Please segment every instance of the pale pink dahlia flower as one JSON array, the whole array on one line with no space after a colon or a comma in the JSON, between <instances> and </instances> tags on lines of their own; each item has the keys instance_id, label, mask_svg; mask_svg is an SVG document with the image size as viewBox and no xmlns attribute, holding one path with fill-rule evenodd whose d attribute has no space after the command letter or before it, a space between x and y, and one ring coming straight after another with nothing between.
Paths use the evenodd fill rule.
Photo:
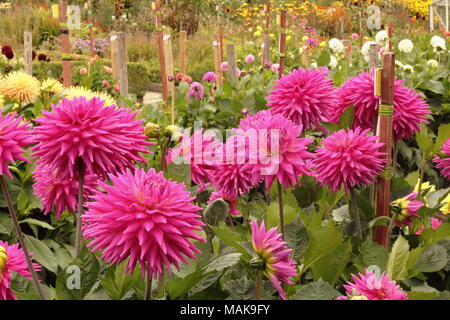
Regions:
<instances>
[{"instance_id":1,"label":"pale pink dahlia flower","mask_svg":"<svg viewBox=\"0 0 450 320\"><path fill-rule=\"evenodd\" d=\"M393 217L395 217L394 221L397 226L401 227L405 225L412 227L413 226L412 219L419 216L418 211L424 204L418 200L414 200L417 196L419 192L414 192L404 197L394 201L391 203L390 208Z\"/></svg>"},{"instance_id":2,"label":"pale pink dahlia flower","mask_svg":"<svg viewBox=\"0 0 450 320\"><path fill-rule=\"evenodd\" d=\"M272 114L270 110L263 110L253 116L249 116L241 121L240 126L236 131L238 137L247 139L246 147L249 152L250 163L253 167L253 184L257 185L260 179L264 179L268 190L276 178L285 188L293 187L300 183L300 178L302 174L310 175L311 173L308 162L314 155L307 150L308 145L314 142L309 138L298 138L302 130L301 125L296 125L291 121L279 114Z\"/></svg>"},{"instance_id":3,"label":"pale pink dahlia flower","mask_svg":"<svg viewBox=\"0 0 450 320\"><path fill-rule=\"evenodd\" d=\"M293 249L287 249L287 244L282 239L282 234L277 233L277 228L275 227L266 232L264 220L259 227L257 221L251 221L252 237L252 245L257 257L258 262L264 264L264 273L278 292L283 300L287 300L287 297L281 285L281 281L289 284L293 283L289 277L297 277L296 262L290 259L290 255Z\"/></svg>"},{"instance_id":4,"label":"pale pink dahlia flower","mask_svg":"<svg viewBox=\"0 0 450 320\"><path fill-rule=\"evenodd\" d=\"M283 75L280 80L277 80L273 90L269 92L268 103L273 114L280 114L288 119L292 120L295 124L300 125L306 130L316 127L323 131L321 121L327 122L329 114L336 104L335 95L335 89L332 84L332 81L325 77L329 74L314 69L311 70L301 69L293 70L289 75Z\"/></svg>"},{"instance_id":5,"label":"pale pink dahlia flower","mask_svg":"<svg viewBox=\"0 0 450 320\"><path fill-rule=\"evenodd\" d=\"M22 122L23 116L15 117L15 114L8 114L4 116L0 115L0 159L1 163L0 168L0 175L6 174L11 180L13 177L8 167L8 163L20 160L26 162L31 162L22 154L26 151L23 149L34 143L31 133L28 129L30 129L29 122L24 123Z\"/></svg>"},{"instance_id":6,"label":"pale pink dahlia flower","mask_svg":"<svg viewBox=\"0 0 450 320\"><path fill-rule=\"evenodd\" d=\"M349 107L354 106L354 112L355 116L353 124L353 128L360 127L374 131L374 120L375 114L378 110L379 97L374 96L374 89L373 72L364 72L359 75L348 80L337 90L338 100L339 103L335 106L329 120L332 122L338 122L344 111ZM421 123L428 123L425 117L431 113L430 109L423 97L414 90L403 85L403 80L396 79L394 83L394 106L393 123L394 137L396 141L413 137L415 132L419 130Z\"/></svg>"},{"instance_id":7,"label":"pale pink dahlia flower","mask_svg":"<svg viewBox=\"0 0 450 320\"><path fill-rule=\"evenodd\" d=\"M355 296L365 296L369 300L407 300L408 298L407 294L401 290L400 286L395 281L391 281L383 272L379 280L375 273L365 270L365 274L359 273L359 276L353 275L352 276L354 283L348 282L344 287L350 297ZM345 296L341 296L337 300L348 300L349 298Z\"/></svg>"},{"instance_id":8,"label":"pale pink dahlia flower","mask_svg":"<svg viewBox=\"0 0 450 320\"><path fill-rule=\"evenodd\" d=\"M206 72L203 77L202 80L209 83L215 83L217 79L217 77L215 73L211 71L207 72Z\"/></svg>"},{"instance_id":9,"label":"pale pink dahlia flower","mask_svg":"<svg viewBox=\"0 0 450 320\"><path fill-rule=\"evenodd\" d=\"M43 111L44 116L35 120L41 125L35 128L35 139L40 142L32 149L33 155L38 161L38 165L45 165L56 172L58 176L77 176L77 160L81 158L89 174L95 174L102 178L109 173L114 173L133 166L134 162L147 162L140 153L149 153L147 146L153 143L146 142L142 120L135 120L137 114L123 108L117 109L115 105L104 107L104 102L99 98L94 98L90 100L81 97L70 100L63 98L59 105L54 105L51 112Z\"/></svg>"},{"instance_id":10,"label":"pale pink dahlia flower","mask_svg":"<svg viewBox=\"0 0 450 320\"><path fill-rule=\"evenodd\" d=\"M19 244L10 245L6 242L0 241L0 300L17 300L17 299L10 287L11 277L11 272L15 272L29 279L32 279L26 260L23 249L19 248ZM34 263L33 264L35 271L39 271L42 269L38 264Z\"/></svg>"},{"instance_id":11,"label":"pale pink dahlia flower","mask_svg":"<svg viewBox=\"0 0 450 320\"><path fill-rule=\"evenodd\" d=\"M444 144L441 151L444 155L443 157L436 156L433 160L434 163L436 163L436 168L442 169L441 174L444 177L449 180L450 180L450 139L448 139Z\"/></svg>"},{"instance_id":12,"label":"pale pink dahlia flower","mask_svg":"<svg viewBox=\"0 0 450 320\"><path fill-rule=\"evenodd\" d=\"M97 190L86 205L89 210L82 216L83 222L83 232L85 239L92 240L88 245L92 251L103 251L101 258L109 263L117 264L129 258L126 270L129 274L135 270L136 262L140 264L143 275L147 269L155 277L162 274L165 266L170 274L172 265L178 269L181 262L189 263L186 257L196 260L195 253L201 253L189 239L205 241L197 232L201 230L201 216L196 213L202 209L191 203L196 197L191 197L184 184L165 179L162 173L156 173L153 168L146 172L142 169L135 169L134 173L129 170L117 175L109 175L112 185L102 182L98 185L106 191Z\"/></svg>"},{"instance_id":13,"label":"pale pink dahlia flower","mask_svg":"<svg viewBox=\"0 0 450 320\"><path fill-rule=\"evenodd\" d=\"M203 129L196 131L191 137L186 130L185 132L182 141L179 145L169 151L167 157L167 163L169 164L173 162L178 156L182 157L184 163L190 164L192 181L196 184L205 184L210 182L211 180L210 176L212 171L217 170L217 165L214 160L216 150L221 152L221 143L218 142L212 134L203 134Z\"/></svg>"},{"instance_id":14,"label":"pale pink dahlia flower","mask_svg":"<svg viewBox=\"0 0 450 320\"><path fill-rule=\"evenodd\" d=\"M35 181L33 187L36 195L42 203L45 216L55 209L56 218L59 220L63 212L67 210L70 212L76 212L77 208L78 190L78 178L67 176L58 177L56 173L56 169L51 169L47 166L40 166L38 165L33 173ZM93 193L98 183L98 178L96 175L86 174L84 178L83 191L84 197L84 201L87 201L89 196Z\"/></svg>"},{"instance_id":15,"label":"pale pink dahlia flower","mask_svg":"<svg viewBox=\"0 0 450 320\"><path fill-rule=\"evenodd\" d=\"M346 192L349 192L352 187L357 186L371 184L382 171L384 167L385 159L381 158L385 154L378 151L383 144L377 142L377 137L368 135L369 129L362 131L359 127L354 130L341 130L323 139L322 142L323 146L317 149L313 164L317 180L323 185L329 185L330 189L338 192L343 184Z\"/></svg>"}]
</instances>

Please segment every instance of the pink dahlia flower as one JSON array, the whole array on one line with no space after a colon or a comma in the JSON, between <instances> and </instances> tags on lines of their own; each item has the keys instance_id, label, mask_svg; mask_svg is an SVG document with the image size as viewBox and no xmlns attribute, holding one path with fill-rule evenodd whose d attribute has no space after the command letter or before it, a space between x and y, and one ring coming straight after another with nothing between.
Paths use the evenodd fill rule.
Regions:
<instances>
[{"instance_id":1,"label":"pink dahlia flower","mask_svg":"<svg viewBox=\"0 0 450 320\"><path fill-rule=\"evenodd\" d=\"M229 205L229 213L233 215L239 215L241 214L238 209L237 206L237 198L232 198L225 194L219 190L212 193L208 201L208 205L212 203L216 200L218 199L222 199L228 203Z\"/></svg>"},{"instance_id":2,"label":"pink dahlia flower","mask_svg":"<svg viewBox=\"0 0 450 320\"><path fill-rule=\"evenodd\" d=\"M272 72L277 74L278 73L279 73L280 64L276 63L277 64L272 64L271 67Z\"/></svg>"},{"instance_id":3,"label":"pink dahlia flower","mask_svg":"<svg viewBox=\"0 0 450 320\"><path fill-rule=\"evenodd\" d=\"M359 35L357 33L353 33L351 36L352 39L354 40L358 40L359 39Z\"/></svg>"},{"instance_id":4,"label":"pink dahlia flower","mask_svg":"<svg viewBox=\"0 0 450 320\"><path fill-rule=\"evenodd\" d=\"M378 151L383 144L377 142L377 136L368 136L369 129L363 131L359 128L352 130L341 130L323 139L322 142L323 146L318 148L316 152L316 156L313 161L314 170L318 181L323 185L329 185L331 190L338 192L343 184L346 192L349 192L352 187L364 184L371 184L382 171L384 167L385 159L381 158L384 154Z\"/></svg>"},{"instance_id":5,"label":"pink dahlia flower","mask_svg":"<svg viewBox=\"0 0 450 320\"><path fill-rule=\"evenodd\" d=\"M375 114L378 110L379 97L374 96L374 89L373 72L364 72L359 75L348 80L337 91L338 103L334 108L329 120L332 122L338 122L344 111L349 107L354 106L354 110L355 118L353 124L354 128L359 127L374 131L374 120ZM419 130L421 123L428 123L425 117L431 113L430 108L422 97L415 90L410 89L403 85L403 80L396 79L394 83L394 108L393 123L394 137L396 141L413 137L415 132Z\"/></svg>"},{"instance_id":6,"label":"pink dahlia flower","mask_svg":"<svg viewBox=\"0 0 450 320\"><path fill-rule=\"evenodd\" d=\"M122 108L118 110L115 105L104 107L104 102L99 98L94 98L90 100L81 97L70 100L63 98L59 105L52 106L52 112L43 111L44 116L35 120L41 125L35 128L35 137L39 143L32 149L34 157L38 159L39 165L45 165L56 172L57 176L68 176L77 177L77 160L81 158L87 170L87 174L95 174L102 178L109 173L114 173L128 167L132 167L134 162L138 161L146 163L145 158L139 153L149 153L147 146L153 144L146 141L142 120L135 120L136 114Z\"/></svg>"},{"instance_id":7,"label":"pink dahlia flower","mask_svg":"<svg viewBox=\"0 0 450 320\"><path fill-rule=\"evenodd\" d=\"M211 71L210 72L206 72L203 77L202 80L209 83L215 83L217 79L217 77L215 73Z\"/></svg>"},{"instance_id":8,"label":"pink dahlia flower","mask_svg":"<svg viewBox=\"0 0 450 320\"><path fill-rule=\"evenodd\" d=\"M255 58L253 55L249 54L250 55L247 55L245 59L245 63L250 64L254 62Z\"/></svg>"},{"instance_id":9,"label":"pink dahlia flower","mask_svg":"<svg viewBox=\"0 0 450 320\"><path fill-rule=\"evenodd\" d=\"M210 182L211 180L210 176L212 171L216 170L217 166L214 160L215 151L221 151L220 144L213 135L203 134L203 129L197 131L190 137L187 131L185 131L181 144L169 151L167 158L167 163L169 164L173 162L178 156L182 156L184 163L190 164L192 181L196 184L205 184Z\"/></svg>"},{"instance_id":10,"label":"pink dahlia flower","mask_svg":"<svg viewBox=\"0 0 450 320\"><path fill-rule=\"evenodd\" d=\"M450 180L450 139L448 139L444 144L441 151L444 155L444 157L442 157L436 156L433 160L434 163L436 163L436 168L442 169L441 174L444 177L449 180Z\"/></svg>"},{"instance_id":11,"label":"pink dahlia flower","mask_svg":"<svg viewBox=\"0 0 450 320\"><path fill-rule=\"evenodd\" d=\"M257 256L258 262L264 263L264 273L278 292L283 300L287 300L286 295L281 285L281 281L290 284L294 283L288 278L297 276L296 266L296 262L290 259L290 255L293 249L287 249L287 244L282 239L282 235L277 232L277 228L272 228L268 231L266 231L264 220L259 227L257 221L251 221L252 237L252 242L253 248Z\"/></svg>"},{"instance_id":12,"label":"pink dahlia flower","mask_svg":"<svg viewBox=\"0 0 450 320\"><path fill-rule=\"evenodd\" d=\"M134 173L129 171L115 175L110 175L111 185L101 182L99 186L106 191L96 190L91 202L86 203L88 210L82 217L83 221L83 234L86 239L93 240L87 245L94 251L103 251L102 257L107 263L117 264L129 258L126 270L131 274L134 270L138 262L144 275L148 269L154 278L162 274L165 266L170 274L172 265L178 269L181 262L189 263L186 257L196 260L195 253L201 253L189 239L205 241L202 237L197 234L203 224L200 220L201 216L196 213L202 209L191 203L196 197L191 197L184 184L165 179L162 173L156 173L153 168L146 172L142 169L135 169Z\"/></svg>"},{"instance_id":13,"label":"pink dahlia flower","mask_svg":"<svg viewBox=\"0 0 450 320\"><path fill-rule=\"evenodd\" d=\"M204 87L198 82L193 82L190 86L190 88L187 94L188 98L194 98L200 100L203 98L204 94Z\"/></svg>"},{"instance_id":14,"label":"pink dahlia flower","mask_svg":"<svg viewBox=\"0 0 450 320\"><path fill-rule=\"evenodd\" d=\"M10 287L11 277L11 272L15 272L31 280L31 274L28 268L26 260L23 249L19 248L19 244L10 245L6 242L0 241L0 300L17 300L17 299ZM35 271L39 271L42 269L38 264L34 263L33 264Z\"/></svg>"},{"instance_id":15,"label":"pink dahlia flower","mask_svg":"<svg viewBox=\"0 0 450 320\"><path fill-rule=\"evenodd\" d=\"M432 217L431 220L431 229L434 230L436 229L444 223L440 220L436 218ZM416 235L421 235L423 232L425 228L425 226L423 225L416 231Z\"/></svg>"},{"instance_id":16,"label":"pink dahlia flower","mask_svg":"<svg viewBox=\"0 0 450 320\"><path fill-rule=\"evenodd\" d=\"M8 163L20 160L26 162L31 162L22 154L26 151L23 149L34 143L33 137L28 129L30 129L29 122L23 123L23 116L15 117L15 114L8 114L4 116L0 115L0 162L1 160L0 169L0 175L6 174L11 180L13 177L8 167Z\"/></svg>"},{"instance_id":17,"label":"pink dahlia flower","mask_svg":"<svg viewBox=\"0 0 450 320\"><path fill-rule=\"evenodd\" d=\"M307 146L313 142L311 138L298 138L302 130L301 126L294 125L292 121L285 118L279 114L273 115L270 110L263 110L253 116L249 116L241 121L240 128L235 130L238 137L248 139L245 146L249 154L250 163L253 167L252 181L255 186L260 179L264 179L268 190L276 178L286 188L293 187L300 183L300 177L303 173L310 176L311 172L307 161L313 157L313 154L307 151Z\"/></svg>"},{"instance_id":18,"label":"pink dahlia flower","mask_svg":"<svg viewBox=\"0 0 450 320\"><path fill-rule=\"evenodd\" d=\"M401 290L400 286L396 282L389 279L388 276L383 273L379 279L376 274L365 269L365 274L359 273L359 277L355 275L352 275L354 283L348 282L344 287L350 297L357 295L367 297L368 300L407 300L408 298L407 294ZM343 296L338 298L338 300L348 300L348 297Z\"/></svg>"},{"instance_id":19,"label":"pink dahlia flower","mask_svg":"<svg viewBox=\"0 0 450 320\"><path fill-rule=\"evenodd\" d=\"M35 183L33 186L35 194L41 202L44 210L44 215L49 214L55 207L56 218L59 220L63 212L67 210L70 212L76 212L77 208L78 188L78 178L68 176L58 177L56 173L56 169L52 170L47 166L37 166L34 174ZM84 178L83 192L84 194L84 201L87 201L90 195L92 195L98 183L98 179L97 176L90 174L86 174Z\"/></svg>"},{"instance_id":20,"label":"pink dahlia flower","mask_svg":"<svg viewBox=\"0 0 450 320\"><path fill-rule=\"evenodd\" d=\"M229 71L228 70L229 66L228 67L228 62L224 61L226 62L222 62L220 66L220 70L223 72Z\"/></svg>"},{"instance_id":21,"label":"pink dahlia flower","mask_svg":"<svg viewBox=\"0 0 450 320\"><path fill-rule=\"evenodd\" d=\"M217 187L221 194L230 199L234 199L238 196L249 192L252 185L252 174L253 166L248 163L248 154L244 148L241 148L236 136L233 136L227 139L226 144L223 145L222 157L221 161L218 161L216 170L212 171L211 178L212 183Z\"/></svg>"},{"instance_id":22,"label":"pink dahlia flower","mask_svg":"<svg viewBox=\"0 0 450 320\"><path fill-rule=\"evenodd\" d=\"M412 227L413 225L412 221L414 217L418 217L419 216L417 211L425 204L417 200L413 200L418 196L418 192L414 192L403 198L397 200L392 203L390 207L392 214L395 218L394 221L397 226L401 227L405 225Z\"/></svg>"},{"instance_id":23,"label":"pink dahlia flower","mask_svg":"<svg viewBox=\"0 0 450 320\"><path fill-rule=\"evenodd\" d=\"M321 125L320 121L328 121L328 116L331 111L336 106L335 95L335 90L330 79L326 79L327 73L313 69L314 70L301 69L293 70L289 75L283 75L280 80L277 80L273 90L269 92L268 100L273 114L280 114L289 119L298 125L302 125L303 129L307 130L316 127L323 131L324 130Z\"/></svg>"}]
</instances>

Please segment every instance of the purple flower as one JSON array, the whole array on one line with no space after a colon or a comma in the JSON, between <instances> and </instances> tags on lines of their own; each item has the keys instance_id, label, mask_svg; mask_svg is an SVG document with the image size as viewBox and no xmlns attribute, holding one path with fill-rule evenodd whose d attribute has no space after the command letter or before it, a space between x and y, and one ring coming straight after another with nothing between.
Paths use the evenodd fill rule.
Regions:
<instances>
[{"instance_id":1,"label":"purple flower","mask_svg":"<svg viewBox=\"0 0 450 320\"><path fill-rule=\"evenodd\" d=\"M198 82L193 82L190 86L190 88L187 95L189 98L193 97L196 99L200 100L203 98L204 94L204 87Z\"/></svg>"},{"instance_id":2,"label":"purple flower","mask_svg":"<svg viewBox=\"0 0 450 320\"><path fill-rule=\"evenodd\" d=\"M203 77L202 80L209 83L215 83L217 78L216 74L214 72L210 71L211 72L206 72Z\"/></svg>"}]
</instances>

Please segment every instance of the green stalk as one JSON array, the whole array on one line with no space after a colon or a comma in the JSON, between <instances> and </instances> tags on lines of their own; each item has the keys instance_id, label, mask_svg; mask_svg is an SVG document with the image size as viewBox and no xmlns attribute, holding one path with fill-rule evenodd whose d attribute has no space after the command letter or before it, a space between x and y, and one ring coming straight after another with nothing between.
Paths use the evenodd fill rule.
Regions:
<instances>
[{"instance_id":1,"label":"green stalk","mask_svg":"<svg viewBox=\"0 0 450 320\"><path fill-rule=\"evenodd\" d=\"M78 209L76 223L76 239L75 246L76 258L79 254L81 249L81 238L82 234L81 221L81 217L84 213L84 206L83 208L84 200L83 194L84 176L84 165L83 161L80 157L78 160Z\"/></svg>"},{"instance_id":2,"label":"green stalk","mask_svg":"<svg viewBox=\"0 0 450 320\"><path fill-rule=\"evenodd\" d=\"M423 157L420 169L419 183L418 186L418 194L417 199L420 199L421 197L422 190L422 186L424 178L424 174L426 162L426 159L424 153L422 156Z\"/></svg>"},{"instance_id":3,"label":"green stalk","mask_svg":"<svg viewBox=\"0 0 450 320\"><path fill-rule=\"evenodd\" d=\"M357 196L355 190L352 188L350 191L350 199L352 210L353 210L355 225L357 233L357 236L362 239L362 230L361 221L359 213L359 211L357 203Z\"/></svg>"},{"instance_id":4,"label":"green stalk","mask_svg":"<svg viewBox=\"0 0 450 320\"><path fill-rule=\"evenodd\" d=\"M256 289L255 300L259 300L261 299L261 295L262 277L262 272L260 269L257 274L256 281Z\"/></svg>"},{"instance_id":5,"label":"green stalk","mask_svg":"<svg viewBox=\"0 0 450 320\"><path fill-rule=\"evenodd\" d=\"M10 215L13 221L14 226L18 237L19 243L24 253L25 259L33 281L36 290L41 300L46 300L44 295L38 279L37 274L33 266L25 240L18 221L17 215L12 202L7 184L3 176L4 175L0 175L0 183L3 193L5 200L6 200Z\"/></svg>"},{"instance_id":6,"label":"green stalk","mask_svg":"<svg viewBox=\"0 0 450 320\"><path fill-rule=\"evenodd\" d=\"M283 239L284 237L284 217L283 202L282 191L282 187L279 181L277 181L278 185L278 196L280 221L280 231L282 235Z\"/></svg>"},{"instance_id":7,"label":"green stalk","mask_svg":"<svg viewBox=\"0 0 450 320\"><path fill-rule=\"evenodd\" d=\"M147 267L147 279L145 295L144 300L151 300L152 288L152 274L150 273L150 269L151 268Z\"/></svg>"},{"instance_id":8,"label":"green stalk","mask_svg":"<svg viewBox=\"0 0 450 320\"><path fill-rule=\"evenodd\" d=\"M164 295L165 285L165 273L163 268L163 271L158 280L158 291L157 295L158 299L162 299Z\"/></svg>"}]
</instances>

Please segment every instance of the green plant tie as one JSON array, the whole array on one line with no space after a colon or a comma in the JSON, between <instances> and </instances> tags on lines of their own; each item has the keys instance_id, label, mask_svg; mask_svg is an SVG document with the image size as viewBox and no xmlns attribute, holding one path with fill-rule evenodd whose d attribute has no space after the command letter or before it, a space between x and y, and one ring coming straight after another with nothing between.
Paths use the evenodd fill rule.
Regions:
<instances>
[{"instance_id":1,"label":"green plant tie","mask_svg":"<svg viewBox=\"0 0 450 320\"><path fill-rule=\"evenodd\" d=\"M65 61L69 61L73 60L73 56L70 54L62 54L61 56L61 60Z\"/></svg>"},{"instance_id":2,"label":"green plant tie","mask_svg":"<svg viewBox=\"0 0 450 320\"><path fill-rule=\"evenodd\" d=\"M382 116L391 116L393 115L394 107L393 105L385 104L380 104L379 109L379 115Z\"/></svg>"},{"instance_id":3,"label":"green plant tie","mask_svg":"<svg viewBox=\"0 0 450 320\"><path fill-rule=\"evenodd\" d=\"M392 170L391 166L386 166L382 172L380 173L379 177L384 178L382 179L390 180L392 177Z\"/></svg>"}]
</instances>

